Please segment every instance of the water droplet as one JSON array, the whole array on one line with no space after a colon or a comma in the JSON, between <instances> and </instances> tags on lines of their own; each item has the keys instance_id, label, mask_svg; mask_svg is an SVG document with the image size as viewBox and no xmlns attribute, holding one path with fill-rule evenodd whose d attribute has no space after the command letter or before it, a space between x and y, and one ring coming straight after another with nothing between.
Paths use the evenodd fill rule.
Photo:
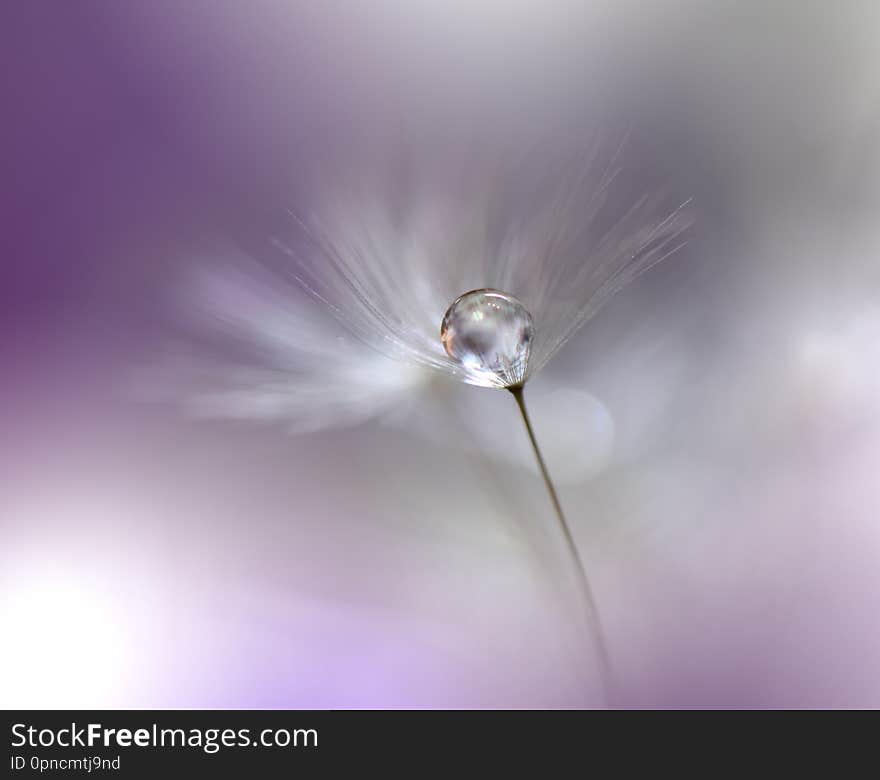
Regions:
<instances>
[{"instance_id":1,"label":"water droplet","mask_svg":"<svg viewBox=\"0 0 880 780\"><path fill-rule=\"evenodd\" d=\"M446 311L441 327L441 339L448 355L459 363L466 370L466 382L484 387L507 388L522 385L526 379L531 341L535 332L531 315L520 301L507 293L492 289L479 289L465 293L457 298Z\"/></svg>"}]
</instances>

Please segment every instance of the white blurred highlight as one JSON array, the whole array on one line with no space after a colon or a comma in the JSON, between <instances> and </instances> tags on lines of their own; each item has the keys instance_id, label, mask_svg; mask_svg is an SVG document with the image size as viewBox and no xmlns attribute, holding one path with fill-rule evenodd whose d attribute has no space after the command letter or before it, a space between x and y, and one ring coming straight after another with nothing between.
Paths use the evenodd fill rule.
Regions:
<instances>
[{"instance_id":1,"label":"white blurred highlight","mask_svg":"<svg viewBox=\"0 0 880 780\"><path fill-rule=\"evenodd\" d=\"M43 469L39 485L30 481L19 485L2 518L14 520L2 555L0 618L4 637L0 647L0 706L8 708L120 708L162 697L167 683L149 672L161 663L162 649L171 637L170 620L164 605L168 603L168 582L156 575L160 555L145 521L151 514L150 500L140 491L124 490L106 484L123 475L119 468L97 470L94 450L83 450L84 462L60 475L50 467Z\"/></svg>"},{"instance_id":2,"label":"white blurred highlight","mask_svg":"<svg viewBox=\"0 0 880 780\"><path fill-rule=\"evenodd\" d=\"M95 568L78 568L54 560L22 560L4 587L4 599L0 611L0 623L4 628L4 640L0 648L0 701L4 708L84 708L125 704L131 689L129 676L134 672L129 665L135 651L128 633L132 623L131 613L120 599L114 583L95 575Z\"/></svg>"}]
</instances>

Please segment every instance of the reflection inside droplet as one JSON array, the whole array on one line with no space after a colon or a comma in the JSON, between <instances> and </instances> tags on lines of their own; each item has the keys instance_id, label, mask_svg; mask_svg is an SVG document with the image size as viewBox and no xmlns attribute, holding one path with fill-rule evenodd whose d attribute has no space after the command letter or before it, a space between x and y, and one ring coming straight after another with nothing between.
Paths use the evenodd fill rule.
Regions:
<instances>
[{"instance_id":1,"label":"reflection inside droplet","mask_svg":"<svg viewBox=\"0 0 880 780\"><path fill-rule=\"evenodd\" d=\"M491 289L478 289L459 296L446 311L441 327L441 339L448 355L465 369L467 382L485 387L504 388L515 387L524 384L527 374L530 344L534 334L532 317L520 301L507 293Z\"/></svg>"}]
</instances>

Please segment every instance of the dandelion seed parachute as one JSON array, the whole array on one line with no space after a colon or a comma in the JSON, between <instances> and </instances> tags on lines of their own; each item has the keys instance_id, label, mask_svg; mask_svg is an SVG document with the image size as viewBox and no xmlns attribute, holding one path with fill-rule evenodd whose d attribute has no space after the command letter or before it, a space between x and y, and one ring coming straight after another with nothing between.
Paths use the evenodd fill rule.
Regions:
<instances>
[{"instance_id":1,"label":"dandelion seed parachute","mask_svg":"<svg viewBox=\"0 0 880 780\"><path fill-rule=\"evenodd\" d=\"M296 432L342 426L389 414L404 414L412 401L433 385L432 376L445 374L470 383L503 388L535 374L617 290L680 246L682 233L690 221L686 207L670 207L669 199L622 176L620 142L598 135L577 158L551 164L549 155L527 157L514 165L502 165L490 155L416 157L401 169L396 151L388 160L374 158L366 167L321 177L307 207L295 209L287 226L268 241L277 257L269 263L239 255L200 265L183 303L222 345L236 345L214 359L188 360L184 373L199 373L185 392L189 407L201 415L277 420ZM474 373L457 356L449 354L438 336L447 307L463 293L484 287L502 291L518 301L532 319L527 361L497 382L487 372Z\"/></svg>"}]
</instances>

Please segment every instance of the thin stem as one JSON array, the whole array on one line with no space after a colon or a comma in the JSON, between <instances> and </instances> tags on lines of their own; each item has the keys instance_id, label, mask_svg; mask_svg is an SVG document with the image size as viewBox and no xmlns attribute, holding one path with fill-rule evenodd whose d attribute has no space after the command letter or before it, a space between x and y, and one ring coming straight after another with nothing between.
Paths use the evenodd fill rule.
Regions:
<instances>
[{"instance_id":1,"label":"thin stem","mask_svg":"<svg viewBox=\"0 0 880 780\"><path fill-rule=\"evenodd\" d=\"M557 520L575 569L585 605L586 618L591 639L596 646L606 701L609 701L609 690L612 670L599 614L586 571L548 470L536 439L525 404L523 386L508 388L517 404L537 462L553 507Z\"/></svg>"}]
</instances>

